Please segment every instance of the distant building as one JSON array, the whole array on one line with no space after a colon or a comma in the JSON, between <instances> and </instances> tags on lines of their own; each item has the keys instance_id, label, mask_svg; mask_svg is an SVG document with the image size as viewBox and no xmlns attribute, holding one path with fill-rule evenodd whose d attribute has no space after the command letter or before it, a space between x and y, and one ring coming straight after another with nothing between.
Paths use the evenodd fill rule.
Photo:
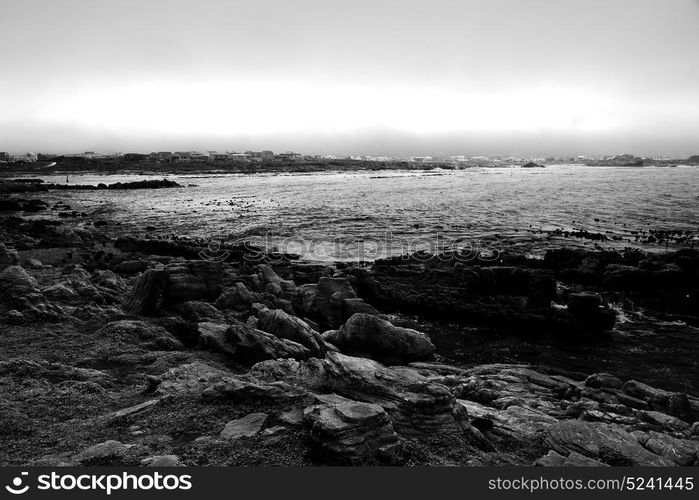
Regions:
<instances>
[{"instance_id":1,"label":"distant building","mask_svg":"<svg viewBox=\"0 0 699 500\"><path fill-rule=\"evenodd\" d=\"M160 152L152 152L150 155L152 159L157 160L165 161L169 161L173 158L173 153L171 152L162 151Z\"/></svg>"},{"instance_id":2,"label":"distant building","mask_svg":"<svg viewBox=\"0 0 699 500\"><path fill-rule=\"evenodd\" d=\"M427 163L433 160L431 156L414 156L416 157L411 157L411 161L415 163Z\"/></svg>"},{"instance_id":3,"label":"distant building","mask_svg":"<svg viewBox=\"0 0 699 500\"><path fill-rule=\"evenodd\" d=\"M267 150L263 151L246 151L245 153L250 155L250 157L254 159L266 160L273 159L275 154L271 151Z\"/></svg>"},{"instance_id":4,"label":"distant building","mask_svg":"<svg viewBox=\"0 0 699 500\"><path fill-rule=\"evenodd\" d=\"M276 156L280 159L285 160L294 160L292 161L298 160L302 158L302 156L300 153L296 153L289 151L285 151L287 152L280 153Z\"/></svg>"},{"instance_id":5,"label":"distant building","mask_svg":"<svg viewBox=\"0 0 699 500\"><path fill-rule=\"evenodd\" d=\"M228 159L233 161L244 162L250 161L252 157L249 153L229 153L228 155Z\"/></svg>"},{"instance_id":6,"label":"distant building","mask_svg":"<svg viewBox=\"0 0 699 500\"><path fill-rule=\"evenodd\" d=\"M191 152L176 152L171 157L172 161L177 162L183 162L190 161L192 158Z\"/></svg>"},{"instance_id":7,"label":"distant building","mask_svg":"<svg viewBox=\"0 0 699 500\"><path fill-rule=\"evenodd\" d=\"M204 160L202 161L208 160L209 156L208 153L202 153L195 151L194 151L190 153L191 155L191 159L194 160Z\"/></svg>"},{"instance_id":8,"label":"distant building","mask_svg":"<svg viewBox=\"0 0 699 500\"><path fill-rule=\"evenodd\" d=\"M228 160L229 155L227 153L209 152L209 158L208 156L209 161L215 162L224 161Z\"/></svg>"},{"instance_id":9,"label":"distant building","mask_svg":"<svg viewBox=\"0 0 699 500\"><path fill-rule=\"evenodd\" d=\"M32 152L28 152L20 155L16 155L12 158L16 161L31 162L36 162L38 159L38 155Z\"/></svg>"},{"instance_id":10,"label":"distant building","mask_svg":"<svg viewBox=\"0 0 699 500\"><path fill-rule=\"evenodd\" d=\"M11 160L9 153L5 152L0 152L0 161L2 161L6 162Z\"/></svg>"},{"instance_id":11,"label":"distant building","mask_svg":"<svg viewBox=\"0 0 699 500\"><path fill-rule=\"evenodd\" d=\"M138 153L127 153L123 155L123 159L126 161L131 162L140 162L147 159L149 155Z\"/></svg>"}]
</instances>

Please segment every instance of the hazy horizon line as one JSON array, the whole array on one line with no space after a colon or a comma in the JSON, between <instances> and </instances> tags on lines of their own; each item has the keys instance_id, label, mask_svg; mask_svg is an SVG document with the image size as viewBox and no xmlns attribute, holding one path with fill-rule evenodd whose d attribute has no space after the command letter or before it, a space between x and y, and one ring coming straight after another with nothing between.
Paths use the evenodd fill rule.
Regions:
<instances>
[{"instance_id":1,"label":"hazy horizon line","mask_svg":"<svg viewBox=\"0 0 699 500\"><path fill-rule=\"evenodd\" d=\"M88 154L103 155L113 155L136 154L148 155L159 152L208 153L240 153L270 151L276 155L286 153L293 153L313 157L335 157L342 159L353 157L382 157L394 159L402 159L416 157L446 158L459 157L473 158L482 157L554 158L593 157L612 157L624 155L631 155L641 158L653 158L662 157L676 159L685 159L699 154L699 147L697 152L673 152L641 153L630 150L621 150L614 152L606 152L584 153L577 152L557 153L498 152L432 152L395 153L391 152L308 152L298 149L244 148L230 149L225 150L209 148L151 148L117 149L111 150L82 148L81 150L15 149L4 149L0 147L0 151L12 155L19 155L27 153L61 156L76 156Z\"/></svg>"}]
</instances>

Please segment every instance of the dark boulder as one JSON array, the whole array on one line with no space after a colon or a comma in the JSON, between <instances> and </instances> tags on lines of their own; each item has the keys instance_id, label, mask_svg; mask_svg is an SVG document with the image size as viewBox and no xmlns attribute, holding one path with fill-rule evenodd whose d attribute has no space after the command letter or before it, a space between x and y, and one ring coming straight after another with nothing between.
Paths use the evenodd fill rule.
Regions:
<instances>
[{"instance_id":1,"label":"dark boulder","mask_svg":"<svg viewBox=\"0 0 699 500\"><path fill-rule=\"evenodd\" d=\"M100 329L95 333L96 337L107 340L116 345L128 345L155 350L181 350L184 345L161 326L150 324L142 321L124 320L109 323Z\"/></svg>"},{"instance_id":2,"label":"dark boulder","mask_svg":"<svg viewBox=\"0 0 699 500\"><path fill-rule=\"evenodd\" d=\"M127 297L123 307L125 311L135 314L142 315L149 315L153 313L158 305L167 282L167 273L162 269L150 269L138 277L131 291Z\"/></svg>"},{"instance_id":3,"label":"dark boulder","mask_svg":"<svg viewBox=\"0 0 699 500\"><path fill-rule=\"evenodd\" d=\"M322 403L305 409L304 420L310 428L310 437L315 453L331 463L346 464L358 464L390 459L401 447L398 437L393 428L389 416L381 406L375 404L353 401L333 394L332 397L318 396Z\"/></svg>"},{"instance_id":4,"label":"dark boulder","mask_svg":"<svg viewBox=\"0 0 699 500\"><path fill-rule=\"evenodd\" d=\"M554 451L564 456L568 456L573 451L586 457L603 462L609 465L626 466L673 466L673 462L649 451L640 444L634 436L619 426L609 424L575 421L563 421L552 425L545 440L545 444Z\"/></svg>"},{"instance_id":5,"label":"dark boulder","mask_svg":"<svg viewBox=\"0 0 699 500\"><path fill-rule=\"evenodd\" d=\"M339 278L321 277L318 283L303 285L297 288L295 297L292 302L294 309L299 315L306 316L315 321L324 329L338 328L343 322L343 309L345 299L356 299L357 295L346 278Z\"/></svg>"},{"instance_id":6,"label":"dark boulder","mask_svg":"<svg viewBox=\"0 0 699 500\"><path fill-rule=\"evenodd\" d=\"M176 303L197 300L204 300L213 301L220 295L223 289L223 273L221 263L201 260L174 262L164 268L167 276L167 281L163 293L163 301L170 303Z\"/></svg>"},{"instance_id":7,"label":"dark boulder","mask_svg":"<svg viewBox=\"0 0 699 500\"><path fill-rule=\"evenodd\" d=\"M259 293L249 291L247 287L242 282L238 282L232 286L225 288L221 294L216 300L215 305L221 309L248 309L254 302L259 302L263 299Z\"/></svg>"},{"instance_id":8,"label":"dark boulder","mask_svg":"<svg viewBox=\"0 0 699 500\"><path fill-rule=\"evenodd\" d=\"M185 320L193 322L202 322L206 321L217 322L221 322L225 321L224 314L211 304L206 302L196 301L189 301L178 306L178 309L181 315Z\"/></svg>"},{"instance_id":9,"label":"dark boulder","mask_svg":"<svg viewBox=\"0 0 699 500\"><path fill-rule=\"evenodd\" d=\"M326 348L321 335L310 327L306 322L279 309L271 310L263 307L257 312L258 328L275 336L282 339L287 339L304 346L310 351L311 355L320 357L324 356L326 352Z\"/></svg>"},{"instance_id":10,"label":"dark boulder","mask_svg":"<svg viewBox=\"0 0 699 500\"><path fill-rule=\"evenodd\" d=\"M6 247L4 243L0 243L0 270L4 269L5 267L19 264L20 260L18 253L14 249Z\"/></svg>"},{"instance_id":11,"label":"dark boulder","mask_svg":"<svg viewBox=\"0 0 699 500\"><path fill-rule=\"evenodd\" d=\"M435 348L428 336L415 330L395 326L388 321L366 313L356 313L335 333L324 338L329 342L335 345L345 354L367 357L388 364L404 364L429 358L434 353Z\"/></svg>"},{"instance_id":12,"label":"dark boulder","mask_svg":"<svg viewBox=\"0 0 699 500\"><path fill-rule=\"evenodd\" d=\"M13 298L17 298L31 294L35 294L39 292L37 281L20 266L16 265L10 265L0 272L0 297Z\"/></svg>"},{"instance_id":13,"label":"dark boulder","mask_svg":"<svg viewBox=\"0 0 699 500\"><path fill-rule=\"evenodd\" d=\"M281 359L257 363L249 374L263 381L283 381L317 391L332 392L354 400L381 405L389 414L397 433L407 437L430 440L439 435L460 435L462 431L453 414L456 399L446 386L434 382L414 369L407 367L387 367L373 360L348 356L330 351L324 359L312 358L303 362Z\"/></svg>"},{"instance_id":14,"label":"dark boulder","mask_svg":"<svg viewBox=\"0 0 699 500\"><path fill-rule=\"evenodd\" d=\"M307 359L311 353L304 346L286 339L280 339L271 334L256 329L242 322L236 321L231 324L224 324L205 322L199 324L200 341L202 345L208 348L228 355L237 360L245 362L255 362L263 360L282 358Z\"/></svg>"}]
</instances>

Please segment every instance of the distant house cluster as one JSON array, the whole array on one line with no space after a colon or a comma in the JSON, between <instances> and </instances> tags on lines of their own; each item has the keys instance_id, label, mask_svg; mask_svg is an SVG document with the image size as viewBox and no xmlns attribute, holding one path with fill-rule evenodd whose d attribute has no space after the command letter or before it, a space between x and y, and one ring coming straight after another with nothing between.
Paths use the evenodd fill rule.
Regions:
<instances>
[{"instance_id":1,"label":"distant house cluster","mask_svg":"<svg viewBox=\"0 0 699 500\"><path fill-rule=\"evenodd\" d=\"M50 161L58 159L103 160L121 160L130 162L177 163L217 162L225 163L291 162L295 161L312 160L322 158L318 156L304 155L290 151L275 153L269 150L240 152L234 151L219 152L211 150L206 152L192 151L159 151L148 154L136 153L98 153L94 151L86 151L81 153L63 154L38 154L30 152L19 154L11 154L7 152L0 152L0 163L8 164L18 162L34 163L38 161Z\"/></svg>"},{"instance_id":2,"label":"distant house cluster","mask_svg":"<svg viewBox=\"0 0 699 500\"><path fill-rule=\"evenodd\" d=\"M287 152L276 154L268 150L262 151L251 151L239 152L231 151L227 152L209 151L204 152L192 151L183 151L169 152L165 151L157 152L153 152L149 155L150 159L160 162L166 162L177 163L203 161L212 162L255 162L279 160L289 160L302 159L303 155L292 152Z\"/></svg>"},{"instance_id":3,"label":"distant house cluster","mask_svg":"<svg viewBox=\"0 0 699 500\"><path fill-rule=\"evenodd\" d=\"M15 155L11 155L6 152L0 152L0 162L26 162L33 163L38 161L38 154L32 152L28 152L21 154Z\"/></svg>"},{"instance_id":4,"label":"distant house cluster","mask_svg":"<svg viewBox=\"0 0 699 500\"><path fill-rule=\"evenodd\" d=\"M306 155L289 151L278 153L269 150L240 152L234 151L221 152L210 150L205 152L193 151L159 151L148 154L128 152L98 153L93 150L75 154L51 154L27 152L20 154L11 154L7 152L0 152L0 165L5 169L10 169L12 164L37 163L41 166L50 161L62 162L67 159L74 159L74 164L88 167L98 162L105 165L122 163L159 165L176 164L199 166L208 164L216 167L254 170L261 164L275 164L279 166L295 163L341 162L375 162L387 164L402 164L406 166L412 165L417 168L427 168L440 167L454 169L477 167L520 166L531 162L538 165L567 164L578 164L594 166L638 166L658 164L685 164L694 165L699 164L699 154L685 159L674 159L670 157L641 157L630 154L622 154L607 156L568 156L537 158L526 156L486 155L475 156L471 155L397 156L356 155L350 156L318 155Z\"/></svg>"}]
</instances>

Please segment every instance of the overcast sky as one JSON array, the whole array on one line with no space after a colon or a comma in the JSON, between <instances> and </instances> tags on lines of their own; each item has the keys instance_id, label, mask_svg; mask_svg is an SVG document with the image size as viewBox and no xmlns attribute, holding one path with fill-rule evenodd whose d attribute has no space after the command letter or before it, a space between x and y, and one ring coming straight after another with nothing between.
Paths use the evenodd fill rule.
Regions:
<instances>
[{"instance_id":1,"label":"overcast sky","mask_svg":"<svg viewBox=\"0 0 699 500\"><path fill-rule=\"evenodd\" d=\"M73 151L231 150L266 149L339 154L604 154L625 152L686 155L699 153L699 0L394 0L248 0L0 0L0 151Z\"/></svg>"}]
</instances>

